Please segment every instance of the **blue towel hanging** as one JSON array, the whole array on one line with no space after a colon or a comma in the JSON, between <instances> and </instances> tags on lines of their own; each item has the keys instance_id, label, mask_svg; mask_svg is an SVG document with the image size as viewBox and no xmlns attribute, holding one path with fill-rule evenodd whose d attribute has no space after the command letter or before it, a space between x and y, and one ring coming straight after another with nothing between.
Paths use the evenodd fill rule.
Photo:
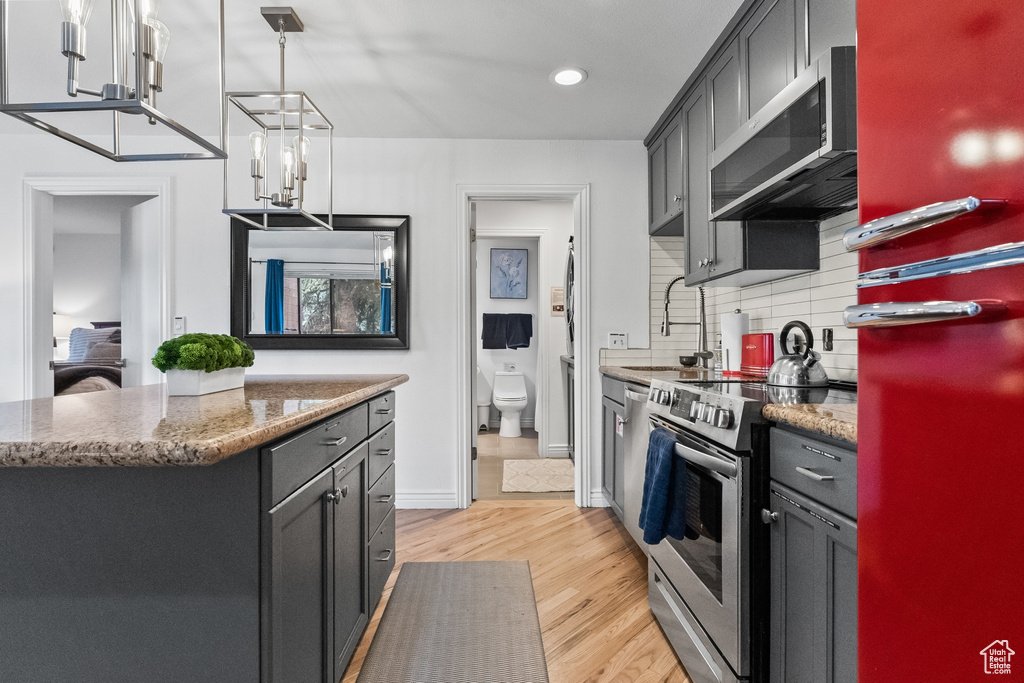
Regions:
<instances>
[{"instance_id":1,"label":"blue towel hanging","mask_svg":"<svg viewBox=\"0 0 1024 683\"><path fill-rule=\"evenodd\" d=\"M663 427L652 431L649 441L642 502L638 523L643 532L644 542L654 546L667 536L682 540L686 533L686 498L688 478L685 461L675 456L676 437Z\"/></svg>"}]
</instances>

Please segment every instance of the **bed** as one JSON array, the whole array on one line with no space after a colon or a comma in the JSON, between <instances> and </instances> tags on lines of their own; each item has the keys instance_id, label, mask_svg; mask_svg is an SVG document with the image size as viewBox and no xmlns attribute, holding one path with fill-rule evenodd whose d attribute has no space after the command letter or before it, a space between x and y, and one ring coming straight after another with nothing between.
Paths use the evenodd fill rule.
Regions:
<instances>
[{"instance_id":1,"label":"bed","mask_svg":"<svg viewBox=\"0 0 1024 683\"><path fill-rule=\"evenodd\" d=\"M69 354L67 360L53 362L54 376L54 395L59 396L114 389L121 387L123 359L121 345L121 329L119 323L93 323L93 329L77 328L72 330L69 343Z\"/></svg>"}]
</instances>

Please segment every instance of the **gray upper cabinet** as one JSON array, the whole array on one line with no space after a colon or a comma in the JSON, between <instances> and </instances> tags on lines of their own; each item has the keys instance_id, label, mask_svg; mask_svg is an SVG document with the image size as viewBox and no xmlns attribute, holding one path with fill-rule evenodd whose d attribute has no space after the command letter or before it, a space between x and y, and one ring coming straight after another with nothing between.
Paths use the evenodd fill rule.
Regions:
<instances>
[{"instance_id":1,"label":"gray upper cabinet","mask_svg":"<svg viewBox=\"0 0 1024 683\"><path fill-rule=\"evenodd\" d=\"M662 234L682 234L683 228L680 220L676 229L661 230L662 228L682 215L684 187L683 172L683 125L681 117L677 116L666 128L649 149L649 227L652 234L657 231Z\"/></svg>"},{"instance_id":2,"label":"gray upper cabinet","mask_svg":"<svg viewBox=\"0 0 1024 683\"><path fill-rule=\"evenodd\" d=\"M808 28L807 47L809 51L805 60L801 64L808 65L824 52L832 47L856 45L856 3L852 0L807 0L806 8L802 3L797 7L801 15L806 11L806 24ZM800 20L797 25L805 25Z\"/></svg>"},{"instance_id":3,"label":"gray upper cabinet","mask_svg":"<svg viewBox=\"0 0 1024 683\"><path fill-rule=\"evenodd\" d=\"M741 65L739 39L733 39L709 71L707 81L712 113L712 148L716 148L737 130L746 117L747 105L747 94L743 78L744 70Z\"/></svg>"},{"instance_id":4,"label":"gray upper cabinet","mask_svg":"<svg viewBox=\"0 0 1024 683\"><path fill-rule=\"evenodd\" d=\"M748 93L748 110L744 120L758 111L787 85L796 76L796 47L797 41L795 0L766 0L741 30L739 39L742 63L746 66L746 81Z\"/></svg>"},{"instance_id":5,"label":"gray upper cabinet","mask_svg":"<svg viewBox=\"0 0 1024 683\"><path fill-rule=\"evenodd\" d=\"M685 147L686 166L685 221L687 274L706 273L711 266L711 240L709 224L708 174L709 137L708 124L708 99L704 88L698 87L683 105L682 116L686 126Z\"/></svg>"}]
</instances>

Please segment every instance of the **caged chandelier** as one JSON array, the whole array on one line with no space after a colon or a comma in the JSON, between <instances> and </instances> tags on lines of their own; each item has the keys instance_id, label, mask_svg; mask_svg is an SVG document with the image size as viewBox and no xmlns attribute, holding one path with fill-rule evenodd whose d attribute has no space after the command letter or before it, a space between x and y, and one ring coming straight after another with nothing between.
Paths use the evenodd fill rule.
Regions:
<instances>
[{"instance_id":1,"label":"caged chandelier","mask_svg":"<svg viewBox=\"0 0 1024 683\"><path fill-rule=\"evenodd\" d=\"M278 91L244 92L227 92L227 100L257 128L248 134L250 157L248 167L252 191L250 208L228 208L235 204L229 197L229 188L232 184L231 159L225 164L225 213L261 229L311 230L332 229L332 196L333 126L304 92L285 90L285 52L288 32L303 32L304 26L292 7L262 7L261 14L278 34L280 58L280 87ZM306 210L312 179L326 183L326 221ZM268 172L268 153L275 156L277 172ZM321 161L315 173L310 171L312 155ZM314 142L315 136L320 138L319 144Z\"/></svg>"},{"instance_id":2,"label":"caged chandelier","mask_svg":"<svg viewBox=\"0 0 1024 683\"><path fill-rule=\"evenodd\" d=\"M88 59L87 29L93 14L94 0L58 0L63 20L60 25L60 52L67 60L66 95L74 99L52 102L12 102L10 94L9 54L17 27L11 13L11 0L0 1L0 110L57 136L116 161L147 161L185 159L224 159L223 141L217 146L164 114L157 107L157 96L164 88L164 61L170 40L170 29L158 18L161 0L109 0L109 10L111 75L109 81L95 88L85 87L79 79L80 64ZM164 151L125 153L122 147L122 115L143 116L151 125L162 124L199 147L199 151L177 152ZM104 111L113 113L113 139L109 149L39 115ZM219 90L223 93L223 0L219 1Z\"/></svg>"}]
</instances>

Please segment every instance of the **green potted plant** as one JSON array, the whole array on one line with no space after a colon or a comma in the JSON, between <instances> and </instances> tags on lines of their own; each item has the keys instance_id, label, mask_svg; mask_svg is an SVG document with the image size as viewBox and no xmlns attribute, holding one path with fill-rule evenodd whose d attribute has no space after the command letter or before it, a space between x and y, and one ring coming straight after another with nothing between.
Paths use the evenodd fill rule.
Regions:
<instances>
[{"instance_id":1,"label":"green potted plant","mask_svg":"<svg viewBox=\"0 0 1024 683\"><path fill-rule=\"evenodd\" d=\"M157 350L152 360L154 366L166 374L169 395L199 395L243 387L245 368L254 364L254 352L248 344L230 335L191 333L167 340Z\"/></svg>"}]
</instances>

